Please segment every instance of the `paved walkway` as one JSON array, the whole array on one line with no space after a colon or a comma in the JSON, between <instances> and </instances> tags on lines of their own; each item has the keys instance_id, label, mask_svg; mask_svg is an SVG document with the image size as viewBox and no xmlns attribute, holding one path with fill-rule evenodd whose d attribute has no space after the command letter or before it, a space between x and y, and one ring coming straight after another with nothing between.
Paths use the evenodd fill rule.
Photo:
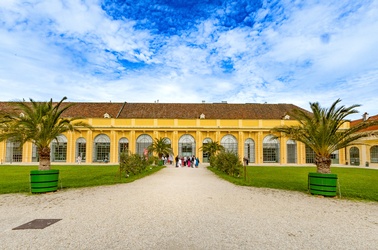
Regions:
<instances>
[{"instance_id":1,"label":"paved walkway","mask_svg":"<svg viewBox=\"0 0 378 250\"><path fill-rule=\"evenodd\" d=\"M40 195L0 195L0 249L227 249L378 249L378 204L346 201L330 198L320 198L301 193L236 186L220 179L207 169L177 168L168 167L153 175L129 184L70 190ZM14 230L11 229L35 219L63 219L44 229Z\"/></svg>"}]
</instances>

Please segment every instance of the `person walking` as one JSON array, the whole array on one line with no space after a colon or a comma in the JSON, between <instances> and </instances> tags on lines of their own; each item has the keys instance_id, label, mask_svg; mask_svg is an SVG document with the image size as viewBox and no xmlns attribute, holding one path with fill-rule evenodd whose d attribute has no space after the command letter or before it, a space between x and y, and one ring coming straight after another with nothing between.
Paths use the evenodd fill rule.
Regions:
<instances>
[{"instance_id":1,"label":"person walking","mask_svg":"<svg viewBox=\"0 0 378 250\"><path fill-rule=\"evenodd\" d=\"M175 158L175 166L176 168L179 167L179 159L178 154Z\"/></svg>"}]
</instances>

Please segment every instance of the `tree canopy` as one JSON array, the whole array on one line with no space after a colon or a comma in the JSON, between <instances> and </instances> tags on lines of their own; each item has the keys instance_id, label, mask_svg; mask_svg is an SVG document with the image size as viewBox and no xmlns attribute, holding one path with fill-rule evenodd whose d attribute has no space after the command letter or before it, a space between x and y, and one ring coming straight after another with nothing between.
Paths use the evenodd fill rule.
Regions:
<instances>
[{"instance_id":1,"label":"tree canopy","mask_svg":"<svg viewBox=\"0 0 378 250\"><path fill-rule=\"evenodd\" d=\"M361 105L355 104L349 107L341 106L336 106L342 101L339 99L332 104L330 108L322 108L318 102L310 103L312 113L297 109L293 111L290 115L298 121L299 125L295 126L282 126L273 128L272 132L282 133L282 134L291 139L302 142L313 150L315 154L315 163L317 167L317 172L324 173L330 173L331 158L331 154L335 151L356 143L358 139L369 136L371 132L361 132L361 130L377 124L377 121L363 121L352 127L343 126L348 121L345 117L359 112L355 109Z\"/></svg>"},{"instance_id":2,"label":"tree canopy","mask_svg":"<svg viewBox=\"0 0 378 250\"><path fill-rule=\"evenodd\" d=\"M0 115L0 141L7 140L11 140L23 144L30 141L36 145L39 157L39 170L46 170L50 169L50 144L53 140L57 140L58 136L68 131L75 131L77 126L91 128L88 124L82 121L78 117L74 118L66 118L62 116L63 112L70 108L74 104L69 104L63 107L62 104L68 97L64 97L58 103L54 103L52 99L47 102L37 102L32 99L28 102L19 101L10 103L12 109Z\"/></svg>"},{"instance_id":3,"label":"tree canopy","mask_svg":"<svg viewBox=\"0 0 378 250\"><path fill-rule=\"evenodd\" d=\"M160 159L163 155L173 155L173 151L170 144L168 144L168 142L166 138L155 138L154 142L148 147L148 151L152 153L156 153Z\"/></svg>"},{"instance_id":4,"label":"tree canopy","mask_svg":"<svg viewBox=\"0 0 378 250\"><path fill-rule=\"evenodd\" d=\"M209 158L211 158L211 156L215 155L219 152L225 150L223 146L219 144L219 142L215 141L217 142L212 142L204 143L202 147L198 148L203 151L203 152L208 154Z\"/></svg>"}]
</instances>

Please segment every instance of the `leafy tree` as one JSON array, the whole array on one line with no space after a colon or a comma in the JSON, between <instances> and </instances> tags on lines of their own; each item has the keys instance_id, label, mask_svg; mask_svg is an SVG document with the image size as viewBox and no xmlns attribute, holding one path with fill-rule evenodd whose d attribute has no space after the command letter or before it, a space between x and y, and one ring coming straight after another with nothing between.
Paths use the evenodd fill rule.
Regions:
<instances>
[{"instance_id":1,"label":"leafy tree","mask_svg":"<svg viewBox=\"0 0 378 250\"><path fill-rule=\"evenodd\" d=\"M51 165L50 156L50 143L54 140L61 134L68 131L75 131L77 126L90 127L87 123L80 121L76 121L81 118L66 118L62 117L62 113L70 108L74 104L70 104L62 107L62 102L68 98L63 97L61 101L55 104L53 102L51 98L49 102L37 102L30 98L30 103L18 101L9 104L14 108L0 116L0 141L9 139L23 144L27 142L32 142L36 145L39 158L39 170L49 170Z\"/></svg>"},{"instance_id":2,"label":"leafy tree","mask_svg":"<svg viewBox=\"0 0 378 250\"><path fill-rule=\"evenodd\" d=\"M349 107L341 106L337 108L337 104L342 100L338 99L332 104L330 108L321 108L318 102L310 103L312 113L297 109L293 111L291 115L300 123L296 126L284 126L276 127L271 131L280 133L292 139L302 142L313 150L315 154L315 162L318 173L331 173L330 167L331 163L331 154L335 151L346 147L353 144L358 139L369 136L370 132L362 132L361 130L377 124L377 121L364 121L350 128L343 128L343 126L347 121L345 118L349 115L354 114L359 112L354 108L361 106L356 104Z\"/></svg>"},{"instance_id":3,"label":"leafy tree","mask_svg":"<svg viewBox=\"0 0 378 250\"><path fill-rule=\"evenodd\" d=\"M203 146L198 149L202 150L205 153L207 153L209 157L210 160L212 158L210 157L217 154L217 153L225 150L223 146L218 143L220 142L210 142L203 145Z\"/></svg>"},{"instance_id":4,"label":"leafy tree","mask_svg":"<svg viewBox=\"0 0 378 250\"><path fill-rule=\"evenodd\" d=\"M166 138L158 138L160 139L155 138L155 140L147 149L149 153L155 153L158 155L159 159L161 159L163 155L173 155L173 151L171 147L168 143Z\"/></svg>"}]
</instances>

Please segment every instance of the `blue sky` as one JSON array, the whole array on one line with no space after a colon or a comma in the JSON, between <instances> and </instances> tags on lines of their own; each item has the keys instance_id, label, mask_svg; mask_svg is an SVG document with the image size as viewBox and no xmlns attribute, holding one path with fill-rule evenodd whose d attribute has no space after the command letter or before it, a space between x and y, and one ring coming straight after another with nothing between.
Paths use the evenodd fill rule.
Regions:
<instances>
[{"instance_id":1,"label":"blue sky","mask_svg":"<svg viewBox=\"0 0 378 250\"><path fill-rule=\"evenodd\" d=\"M204 101L208 103L226 101L230 103L292 103L308 110L310 102L319 102L325 108L340 97L343 105L361 104L360 113L350 118L359 119L364 112L374 115L378 114L378 1L328 0L279 1L185 0L56 0L52 1L34 0L0 0L0 101L7 101L31 98L42 101L51 99L59 100L66 95L69 101L102 102L125 102L199 103Z\"/></svg>"}]
</instances>

